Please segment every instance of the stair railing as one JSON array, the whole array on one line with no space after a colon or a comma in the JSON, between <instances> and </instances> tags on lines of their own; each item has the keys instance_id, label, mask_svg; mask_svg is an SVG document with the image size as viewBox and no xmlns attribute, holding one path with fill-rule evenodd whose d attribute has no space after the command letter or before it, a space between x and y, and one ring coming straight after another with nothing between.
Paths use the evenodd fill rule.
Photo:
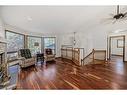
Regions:
<instances>
[{"instance_id":1,"label":"stair railing","mask_svg":"<svg viewBox=\"0 0 127 95\"><path fill-rule=\"evenodd\" d=\"M82 65L91 64L96 64L105 63L106 59L106 50L97 50L93 49L92 52L91 52L85 57L81 60Z\"/></svg>"}]
</instances>

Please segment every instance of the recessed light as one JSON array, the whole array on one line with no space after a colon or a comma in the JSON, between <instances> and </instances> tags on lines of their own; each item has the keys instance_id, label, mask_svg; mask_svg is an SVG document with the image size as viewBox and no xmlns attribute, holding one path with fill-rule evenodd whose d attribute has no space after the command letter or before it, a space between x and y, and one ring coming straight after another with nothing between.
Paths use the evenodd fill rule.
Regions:
<instances>
[{"instance_id":1,"label":"recessed light","mask_svg":"<svg viewBox=\"0 0 127 95\"><path fill-rule=\"evenodd\" d=\"M27 20L30 21L32 21L32 18L29 16L27 16Z\"/></svg>"},{"instance_id":2,"label":"recessed light","mask_svg":"<svg viewBox=\"0 0 127 95\"><path fill-rule=\"evenodd\" d=\"M122 29L118 29L114 31L112 32L114 33L119 33L123 31Z\"/></svg>"},{"instance_id":3,"label":"recessed light","mask_svg":"<svg viewBox=\"0 0 127 95\"><path fill-rule=\"evenodd\" d=\"M115 31L113 32L115 33L119 33L119 31L117 30Z\"/></svg>"}]
</instances>

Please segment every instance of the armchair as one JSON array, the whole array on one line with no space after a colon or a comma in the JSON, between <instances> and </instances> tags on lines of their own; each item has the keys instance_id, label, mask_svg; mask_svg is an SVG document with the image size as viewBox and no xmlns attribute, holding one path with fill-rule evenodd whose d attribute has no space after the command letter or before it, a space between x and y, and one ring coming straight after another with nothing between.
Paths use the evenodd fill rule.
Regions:
<instances>
[{"instance_id":1,"label":"armchair","mask_svg":"<svg viewBox=\"0 0 127 95\"><path fill-rule=\"evenodd\" d=\"M20 49L19 52L19 58L21 61L20 66L23 68L33 65L35 65L36 61L36 59L35 58L37 57L32 57L31 54L31 53L29 49Z\"/></svg>"},{"instance_id":2,"label":"armchair","mask_svg":"<svg viewBox=\"0 0 127 95\"><path fill-rule=\"evenodd\" d=\"M51 61L55 60L55 54L53 54L52 49L48 48L46 49L45 50L45 60L47 61Z\"/></svg>"}]
</instances>

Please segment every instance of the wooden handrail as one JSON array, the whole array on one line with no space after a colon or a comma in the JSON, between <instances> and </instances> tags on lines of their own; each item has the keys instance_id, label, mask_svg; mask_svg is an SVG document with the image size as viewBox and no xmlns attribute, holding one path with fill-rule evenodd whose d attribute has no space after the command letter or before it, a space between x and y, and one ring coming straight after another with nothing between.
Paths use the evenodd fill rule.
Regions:
<instances>
[{"instance_id":1,"label":"wooden handrail","mask_svg":"<svg viewBox=\"0 0 127 95\"><path fill-rule=\"evenodd\" d=\"M60 50L68 51L72 51L72 49L62 49Z\"/></svg>"},{"instance_id":2,"label":"wooden handrail","mask_svg":"<svg viewBox=\"0 0 127 95\"><path fill-rule=\"evenodd\" d=\"M65 47L63 48L62 46L61 51L61 57L64 58L68 59L72 61L77 65L81 65L81 60L84 56L84 48L77 48L69 47Z\"/></svg>"},{"instance_id":3,"label":"wooden handrail","mask_svg":"<svg viewBox=\"0 0 127 95\"><path fill-rule=\"evenodd\" d=\"M94 51L90 52L87 56L82 59L82 61L89 57L93 52Z\"/></svg>"},{"instance_id":4,"label":"wooden handrail","mask_svg":"<svg viewBox=\"0 0 127 95\"><path fill-rule=\"evenodd\" d=\"M106 52L106 50L93 50L96 52Z\"/></svg>"}]
</instances>

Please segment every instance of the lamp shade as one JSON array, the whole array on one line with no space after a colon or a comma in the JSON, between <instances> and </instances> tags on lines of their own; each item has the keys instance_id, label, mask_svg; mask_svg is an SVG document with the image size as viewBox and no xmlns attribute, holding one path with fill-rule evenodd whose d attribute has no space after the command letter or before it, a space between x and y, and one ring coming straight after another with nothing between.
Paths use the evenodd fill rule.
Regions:
<instances>
[{"instance_id":1,"label":"lamp shade","mask_svg":"<svg viewBox=\"0 0 127 95\"><path fill-rule=\"evenodd\" d=\"M34 46L39 46L39 44L40 43L36 42L35 41Z\"/></svg>"}]
</instances>

